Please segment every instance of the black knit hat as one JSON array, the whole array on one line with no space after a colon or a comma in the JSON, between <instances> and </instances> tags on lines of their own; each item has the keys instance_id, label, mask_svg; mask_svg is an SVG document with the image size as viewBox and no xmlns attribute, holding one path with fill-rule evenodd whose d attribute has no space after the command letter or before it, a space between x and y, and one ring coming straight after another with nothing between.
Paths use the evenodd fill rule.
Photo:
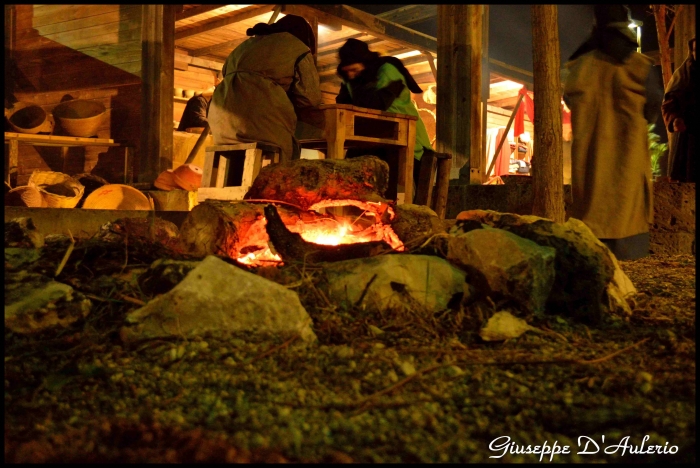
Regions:
<instances>
[{"instance_id":1,"label":"black knit hat","mask_svg":"<svg viewBox=\"0 0 700 468\"><path fill-rule=\"evenodd\" d=\"M365 42L352 38L347 40L345 44L338 50L340 60L339 69L346 66L356 63L364 63L379 57L378 53L370 51L368 46Z\"/></svg>"},{"instance_id":2,"label":"black knit hat","mask_svg":"<svg viewBox=\"0 0 700 468\"><path fill-rule=\"evenodd\" d=\"M312 29L308 22L302 17L295 15L287 15L271 25L264 23L258 23L252 28L247 29L246 36L253 36L268 35L283 32L288 32L300 40L311 50L315 50L315 37Z\"/></svg>"},{"instance_id":3,"label":"black knit hat","mask_svg":"<svg viewBox=\"0 0 700 468\"><path fill-rule=\"evenodd\" d=\"M603 5L594 5L594 14L597 27L602 27L610 23L629 22L631 21L631 14L629 9L625 5L615 4L607 4Z\"/></svg>"}]
</instances>

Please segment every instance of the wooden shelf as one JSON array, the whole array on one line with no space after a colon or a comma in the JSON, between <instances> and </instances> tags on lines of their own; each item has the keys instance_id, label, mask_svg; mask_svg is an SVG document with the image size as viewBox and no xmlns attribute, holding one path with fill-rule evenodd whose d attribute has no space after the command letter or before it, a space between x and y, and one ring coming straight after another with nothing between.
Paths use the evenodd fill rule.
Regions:
<instances>
[{"instance_id":1,"label":"wooden shelf","mask_svg":"<svg viewBox=\"0 0 700 468\"><path fill-rule=\"evenodd\" d=\"M189 100L190 98L181 97L177 97L173 96L174 102L177 102L186 104Z\"/></svg>"}]
</instances>

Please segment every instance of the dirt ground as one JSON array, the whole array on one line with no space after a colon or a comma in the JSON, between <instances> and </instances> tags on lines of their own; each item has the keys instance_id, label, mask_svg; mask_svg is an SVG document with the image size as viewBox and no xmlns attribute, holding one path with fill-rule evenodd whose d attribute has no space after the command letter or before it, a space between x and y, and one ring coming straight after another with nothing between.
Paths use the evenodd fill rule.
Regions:
<instances>
[{"instance_id":1,"label":"dirt ground","mask_svg":"<svg viewBox=\"0 0 700 468\"><path fill-rule=\"evenodd\" d=\"M313 271L298 291L312 319L319 343L306 348L293 340L250 341L249 337L210 335L193 339L155 340L127 348L119 339L118 329L125 313L147 300L134 286L134 279L155 258L130 250L128 259L92 248L78 245L57 281L68 283L94 302L89 316L60 331L24 336L5 331L5 462L453 462L535 462L541 455L522 452L546 444L545 451L555 445L565 453L545 454L542 459L564 462L695 462L696 431L695 257L653 257L620 264L638 289L632 318L610 316L598 327L585 326L560 316L546 316L530 324L547 333L528 333L507 342L488 343L468 334L453 334L456 318L443 314L428 319L335 308L313 287ZM47 248L30 270L48 275L60 261L66 248ZM10 276L19 274L6 264L6 295Z\"/></svg>"}]
</instances>

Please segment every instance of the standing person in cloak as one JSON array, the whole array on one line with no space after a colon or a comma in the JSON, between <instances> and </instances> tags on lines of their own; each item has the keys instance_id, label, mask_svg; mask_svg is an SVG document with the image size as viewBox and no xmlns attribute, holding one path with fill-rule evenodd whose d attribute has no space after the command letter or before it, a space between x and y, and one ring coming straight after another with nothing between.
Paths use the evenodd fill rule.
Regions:
<instances>
[{"instance_id":1,"label":"standing person in cloak","mask_svg":"<svg viewBox=\"0 0 700 468\"><path fill-rule=\"evenodd\" d=\"M206 126L207 122L207 116L209 107L215 88L221 81L221 73L220 71L215 80L215 85L201 93L196 95L189 99L183 112L181 120L177 129L179 131L185 131L189 128L202 128Z\"/></svg>"},{"instance_id":2,"label":"standing person in cloak","mask_svg":"<svg viewBox=\"0 0 700 468\"><path fill-rule=\"evenodd\" d=\"M696 177L698 150L696 144L698 132L698 108L697 97L698 77L696 61L695 38L689 40L689 55L683 63L674 73L666 88L664 98L661 109L665 125L671 134L669 161L669 175L675 181L696 183Z\"/></svg>"},{"instance_id":3,"label":"standing person in cloak","mask_svg":"<svg viewBox=\"0 0 700 468\"><path fill-rule=\"evenodd\" d=\"M288 15L273 24L259 23L245 33L251 37L231 52L222 68L223 80L214 92L208 118L215 145L257 141L279 146L281 150L281 162L299 158L301 149L294 137L298 111L319 106L322 102L318 75L311 52L315 47L315 39L312 28L304 18L294 15Z\"/></svg>"},{"instance_id":4,"label":"standing person in cloak","mask_svg":"<svg viewBox=\"0 0 700 468\"><path fill-rule=\"evenodd\" d=\"M409 115L417 117L413 175L414 185L418 180L420 169L420 161L425 150L432 150L426 128L411 98L411 93L419 94L423 92L401 61L394 57L382 57L379 53L370 51L366 43L355 39L349 39L339 50L340 63L337 69L337 73L343 81L335 103L348 104L389 112ZM368 154L373 154L386 161L387 157L386 151L381 148L372 149L352 148L347 150L346 159ZM398 174L391 170L389 186L394 188Z\"/></svg>"},{"instance_id":5,"label":"standing person in cloak","mask_svg":"<svg viewBox=\"0 0 700 468\"><path fill-rule=\"evenodd\" d=\"M652 71L653 60L637 52L636 38L628 26L630 22L629 10L624 5L596 5L594 9L596 23L591 36L572 56L566 65L570 73L565 84L565 100L571 111L573 137L572 152L572 217L582 220L601 241L606 244L618 259L631 260L647 256L649 252L649 227L653 219L653 190L647 126L657 120L663 93L658 78Z\"/></svg>"}]
</instances>

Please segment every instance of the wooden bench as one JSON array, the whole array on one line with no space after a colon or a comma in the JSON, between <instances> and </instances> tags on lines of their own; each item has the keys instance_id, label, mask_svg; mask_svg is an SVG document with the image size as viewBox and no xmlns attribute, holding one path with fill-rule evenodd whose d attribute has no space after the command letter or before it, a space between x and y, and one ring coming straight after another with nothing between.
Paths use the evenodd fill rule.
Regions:
<instances>
[{"instance_id":1,"label":"wooden bench","mask_svg":"<svg viewBox=\"0 0 700 468\"><path fill-rule=\"evenodd\" d=\"M212 146L205 148L205 161L201 186L197 192L197 201L201 202L207 199L228 200L242 200L262 168L272 163L278 163L280 159L280 149L275 146L259 142L241 143L225 145Z\"/></svg>"},{"instance_id":2,"label":"wooden bench","mask_svg":"<svg viewBox=\"0 0 700 468\"><path fill-rule=\"evenodd\" d=\"M398 167L393 169L398 172L397 195L397 204L410 203L413 197L413 167L417 117L403 114L392 113L344 104L320 105L317 109L310 109L300 113L296 136L302 148L319 150L326 153L327 159L344 159L344 148L355 147L382 147L394 149L398 152Z\"/></svg>"}]
</instances>

